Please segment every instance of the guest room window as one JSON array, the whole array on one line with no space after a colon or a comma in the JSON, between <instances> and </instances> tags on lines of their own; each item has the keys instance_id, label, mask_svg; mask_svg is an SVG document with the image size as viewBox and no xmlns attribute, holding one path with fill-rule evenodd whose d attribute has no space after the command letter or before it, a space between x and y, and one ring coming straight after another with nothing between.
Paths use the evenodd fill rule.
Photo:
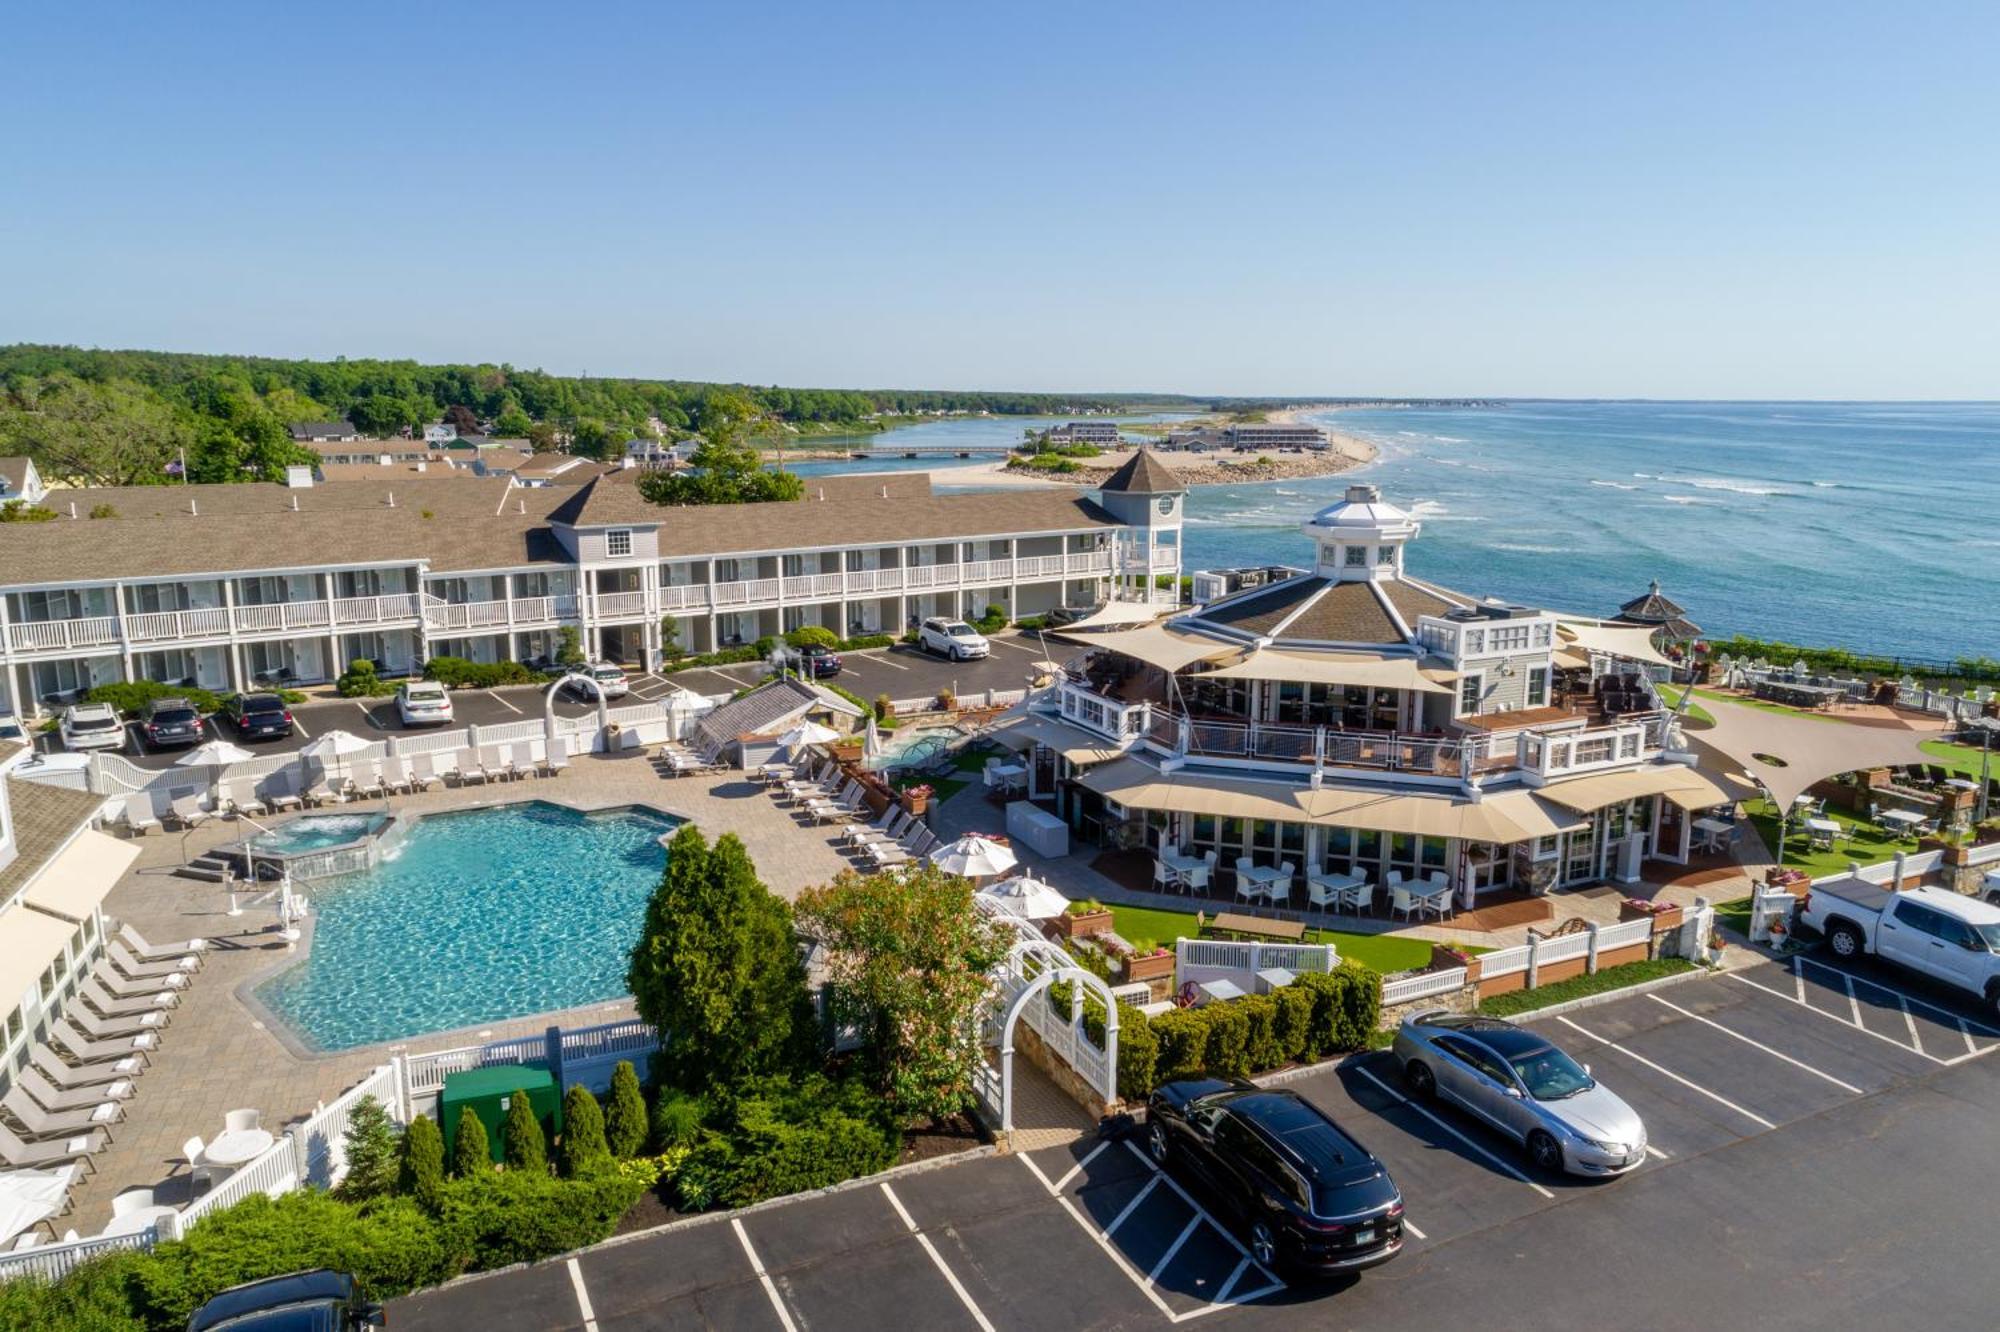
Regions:
<instances>
[{"instance_id":1,"label":"guest room window","mask_svg":"<svg viewBox=\"0 0 2000 1332\"><path fill-rule=\"evenodd\" d=\"M632 550L632 532L626 529L607 530L606 539L607 556L615 558L631 556Z\"/></svg>"}]
</instances>

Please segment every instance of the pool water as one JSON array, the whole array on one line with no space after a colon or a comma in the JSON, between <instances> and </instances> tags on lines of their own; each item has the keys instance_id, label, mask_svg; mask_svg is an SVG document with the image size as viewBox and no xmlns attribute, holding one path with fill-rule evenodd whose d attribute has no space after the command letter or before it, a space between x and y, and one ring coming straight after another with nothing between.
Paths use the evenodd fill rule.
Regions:
<instances>
[{"instance_id":1,"label":"pool water","mask_svg":"<svg viewBox=\"0 0 2000 1332\"><path fill-rule=\"evenodd\" d=\"M415 819L399 852L366 872L315 885L310 895L315 925L309 954L301 963L259 986L257 996L309 1046L332 1051L616 998L626 994L627 958L666 860L660 839L677 825L665 816L633 808L589 815L546 803L533 802L432 816Z\"/></svg>"},{"instance_id":2,"label":"pool water","mask_svg":"<svg viewBox=\"0 0 2000 1332\"><path fill-rule=\"evenodd\" d=\"M967 736L970 732L959 726L950 725L894 732L885 738L886 742L874 765L877 770L895 770L920 767L936 761L949 749Z\"/></svg>"},{"instance_id":3,"label":"pool water","mask_svg":"<svg viewBox=\"0 0 2000 1332\"><path fill-rule=\"evenodd\" d=\"M251 839L248 845L255 852L272 855L297 855L357 842L374 835L386 824L388 816L382 812L362 815L303 815Z\"/></svg>"}]
</instances>

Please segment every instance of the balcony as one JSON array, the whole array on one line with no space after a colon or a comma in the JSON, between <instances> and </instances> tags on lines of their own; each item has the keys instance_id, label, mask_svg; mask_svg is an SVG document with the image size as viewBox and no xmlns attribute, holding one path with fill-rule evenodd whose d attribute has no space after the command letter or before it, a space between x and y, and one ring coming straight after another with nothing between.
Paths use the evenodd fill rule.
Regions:
<instances>
[{"instance_id":1,"label":"balcony","mask_svg":"<svg viewBox=\"0 0 2000 1332\"><path fill-rule=\"evenodd\" d=\"M574 599L568 596L503 599L453 604L431 598L424 608L426 628L436 631L459 632L553 623L574 614Z\"/></svg>"},{"instance_id":2,"label":"balcony","mask_svg":"<svg viewBox=\"0 0 2000 1332\"><path fill-rule=\"evenodd\" d=\"M1063 718L1096 733L1121 742L1147 734L1153 705L1144 701L1129 703L1099 694L1081 685L1065 682L1059 689L1059 707Z\"/></svg>"},{"instance_id":3,"label":"balcony","mask_svg":"<svg viewBox=\"0 0 2000 1332\"><path fill-rule=\"evenodd\" d=\"M1544 781L1627 766L1656 757L1664 748L1670 718L1657 714L1616 725L1549 735L1525 733L1519 737L1519 765L1533 780Z\"/></svg>"},{"instance_id":4,"label":"balcony","mask_svg":"<svg viewBox=\"0 0 2000 1332\"><path fill-rule=\"evenodd\" d=\"M595 599L596 615L601 618L640 616L647 614L647 595L642 591L599 593Z\"/></svg>"},{"instance_id":5,"label":"balcony","mask_svg":"<svg viewBox=\"0 0 2000 1332\"><path fill-rule=\"evenodd\" d=\"M423 597L415 592L374 596L337 599L331 603L333 623L340 627L371 625L418 618Z\"/></svg>"},{"instance_id":6,"label":"balcony","mask_svg":"<svg viewBox=\"0 0 2000 1332\"><path fill-rule=\"evenodd\" d=\"M119 642L116 618L108 616L69 620L57 620L9 625L8 638L11 649L18 653L59 652L114 645Z\"/></svg>"},{"instance_id":7,"label":"balcony","mask_svg":"<svg viewBox=\"0 0 2000 1332\"><path fill-rule=\"evenodd\" d=\"M168 642L173 643L226 638L231 630L230 613L227 608L214 607L164 612L138 613L127 615L125 623L129 641L135 645Z\"/></svg>"}]
</instances>

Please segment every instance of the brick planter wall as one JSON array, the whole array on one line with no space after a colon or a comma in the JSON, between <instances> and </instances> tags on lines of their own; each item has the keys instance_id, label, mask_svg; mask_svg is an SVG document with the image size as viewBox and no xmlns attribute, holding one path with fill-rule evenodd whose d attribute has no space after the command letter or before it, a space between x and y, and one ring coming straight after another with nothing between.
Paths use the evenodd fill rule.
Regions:
<instances>
[{"instance_id":1,"label":"brick planter wall","mask_svg":"<svg viewBox=\"0 0 2000 1332\"><path fill-rule=\"evenodd\" d=\"M1086 938L1110 931L1113 927L1114 919L1112 913L1107 910L1085 914L1075 914L1065 913L1054 918L1055 927L1058 933L1067 938Z\"/></svg>"},{"instance_id":2,"label":"brick planter wall","mask_svg":"<svg viewBox=\"0 0 2000 1332\"><path fill-rule=\"evenodd\" d=\"M1151 982L1164 978L1170 979L1175 973L1175 955L1170 951L1165 951L1146 957L1131 957L1126 960L1126 982Z\"/></svg>"}]
</instances>

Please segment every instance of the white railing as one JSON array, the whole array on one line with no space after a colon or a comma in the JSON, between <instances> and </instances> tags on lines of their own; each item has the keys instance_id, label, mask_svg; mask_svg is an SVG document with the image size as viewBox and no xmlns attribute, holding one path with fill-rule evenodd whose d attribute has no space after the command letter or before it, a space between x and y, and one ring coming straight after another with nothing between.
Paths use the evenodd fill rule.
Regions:
<instances>
[{"instance_id":1,"label":"white railing","mask_svg":"<svg viewBox=\"0 0 2000 1332\"><path fill-rule=\"evenodd\" d=\"M229 611L224 606L176 611L129 614L125 621L128 638L134 644L228 636L230 629Z\"/></svg>"},{"instance_id":2,"label":"white railing","mask_svg":"<svg viewBox=\"0 0 2000 1332\"><path fill-rule=\"evenodd\" d=\"M646 613L646 594L642 591L599 593L596 598L596 611L599 616L620 616Z\"/></svg>"},{"instance_id":3,"label":"white railing","mask_svg":"<svg viewBox=\"0 0 2000 1332\"><path fill-rule=\"evenodd\" d=\"M1482 980L1528 970L1531 948L1525 944L1497 950L1481 955L1479 961Z\"/></svg>"},{"instance_id":4,"label":"white railing","mask_svg":"<svg viewBox=\"0 0 2000 1332\"><path fill-rule=\"evenodd\" d=\"M988 560L965 562L960 565L962 582L980 584L1010 581L1013 561L1007 559L992 559Z\"/></svg>"},{"instance_id":5,"label":"white railing","mask_svg":"<svg viewBox=\"0 0 2000 1332\"><path fill-rule=\"evenodd\" d=\"M1565 776L1619 767L1641 762L1656 756L1664 745L1666 719L1656 717L1629 724L1550 734L1525 733L1519 737L1518 761L1525 771L1543 777Z\"/></svg>"},{"instance_id":6,"label":"white railing","mask_svg":"<svg viewBox=\"0 0 2000 1332\"><path fill-rule=\"evenodd\" d=\"M1070 554L1065 557L1065 571L1069 573L1108 572L1113 566L1113 555L1111 551L1105 550Z\"/></svg>"},{"instance_id":7,"label":"white railing","mask_svg":"<svg viewBox=\"0 0 2000 1332\"><path fill-rule=\"evenodd\" d=\"M1541 938L1533 945L1537 964L1542 965L1586 957L1591 950L1591 939L1588 933L1572 934Z\"/></svg>"},{"instance_id":8,"label":"white railing","mask_svg":"<svg viewBox=\"0 0 2000 1332\"><path fill-rule=\"evenodd\" d=\"M55 651L114 644L118 641L116 617L104 616L79 619L23 623L9 626L9 641L14 650L22 652Z\"/></svg>"},{"instance_id":9,"label":"white railing","mask_svg":"<svg viewBox=\"0 0 2000 1332\"><path fill-rule=\"evenodd\" d=\"M1598 931L1598 951L1603 951L1649 941L1652 933L1652 922L1648 919L1636 919L1609 925L1601 926Z\"/></svg>"},{"instance_id":10,"label":"white railing","mask_svg":"<svg viewBox=\"0 0 2000 1332\"><path fill-rule=\"evenodd\" d=\"M1423 973L1384 981L1382 988L1382 1002L1384 1007L1405 1003L1460 989L1466 984L1467 968L1459 967L1440 971Z\"/></svg>"},{"instance_id":11,"label":"white railing","mask_svg":"<svg viewBox=\"0 0 2000 1332\"><path fill-rule=\"evenodd\" d=\"M234 1171L225 1179L177 1213L162 1216L159 1228L160 1238L177 1240L209 1213L225 1209L260 1192L276 1198L300 1186L297 1143L289 1132L277 1140L264 1154Z\"/></svg>"},{"instance_id":12,"label":"white railing","mask_svg":"<svg viewBox=\"0 0 2000 1332\"><path fill-rule=\"evenodd\" d=\"M1123 703L1098 694L1082 686L1066 682L1059 689L1059 709L1065 719L1105 736L1122 741L1146 734L1149 724L1150 706L1147 702Z\"/></svg>"},{"instance_id":13,"label":"white railing","mask_svg":"<svg viewBox=\"0 0 2000 1332\"><path fill-rule=\"evenodd\" d=\"M1175 944L1176 986L1221 979L1230 980L1248 993L1257 989L1257 973L1277 967L1295 973L1332 971L1341 961L1333 944L1288 944L1180 938Z\"/></svg>"},{"instance_id":14,"label":"white railing","mask_svg":"<svg viewBox=\"0 0 2000 1332\"><path fill-rule=\"evenodd\" d=\"M670 610L703 607L708 604L708 585L698 585L663 586L659 590L662 610Z\"/></svg>"},{"instance_id":15,"label":"white railing","mask_svg":"<svg viewBox=\"0 0 2000 1332\"><path fill-rule=\"evenodd\" d=\"M505 599L462 603L432 603L426 607L424 617L428 628L438 630L460 630L504 626L508 623L508 603Z\"/></svg>"},{"instance_id":16,"label":"white railing","mask_svg":"<svg viewBox=\"0 0 2000 1332\"><path fill-rule=\"evenodd\" d=\"M109 1237L94 1237L69 1243L44 1246L29 1250L0 1254L0 1281L26 1276L53 1283L89 1260L120 1251L151 1249L156 1241L154 1231L149 1229L135 1234Z\"/></svg>"},{"instance_id":17,"label":"white railing","mask_svg":"<svg viewBox=\"0 0 2000 1332\"><path fill-rule=\"evenodd\" d=\"M340 626L362 625L399 621L419 617L422 599L419 594L405 593L340 599L331 602L333 623Z\"/></svg>"},{"instance_id":18,"label":"white railing","mask_svg":"<svg viewBox=\"0 0 2000 1332\"><path fill-rule=\"evenodd\" d=\"M396 1065L382 1066L308 1118L297 1132L298 1151L303 1155L303 1179L321 1189L332 1187L345 1173L345 1139L355 1106L365 1097L372 1096L400 1121L408 1119L401 1109L400 1081Z\"/></svg>"},{"instance_id":19,"label":"white railing","mask_svg":"<svg viewBox=\"0 0 2000 1332\"><path fill-rule=\"evenodd\" d=\"M1022 580L1033 578L1058 577L1064 573L1066 565L1062 555L1017 557L1015 561L1015 579Z\"/></svg>"},{"instance_id":20,"label":"white railing","mask_svg":"<svg viewBox=\"0 0 2000 1332\"><path fill-rule=\"evenodd\" d=\"M236 607L233 614L235 626L240 632L267 632L328 627L331 621L329 603L321 599Z\"/></svg>"}]
</instances>

